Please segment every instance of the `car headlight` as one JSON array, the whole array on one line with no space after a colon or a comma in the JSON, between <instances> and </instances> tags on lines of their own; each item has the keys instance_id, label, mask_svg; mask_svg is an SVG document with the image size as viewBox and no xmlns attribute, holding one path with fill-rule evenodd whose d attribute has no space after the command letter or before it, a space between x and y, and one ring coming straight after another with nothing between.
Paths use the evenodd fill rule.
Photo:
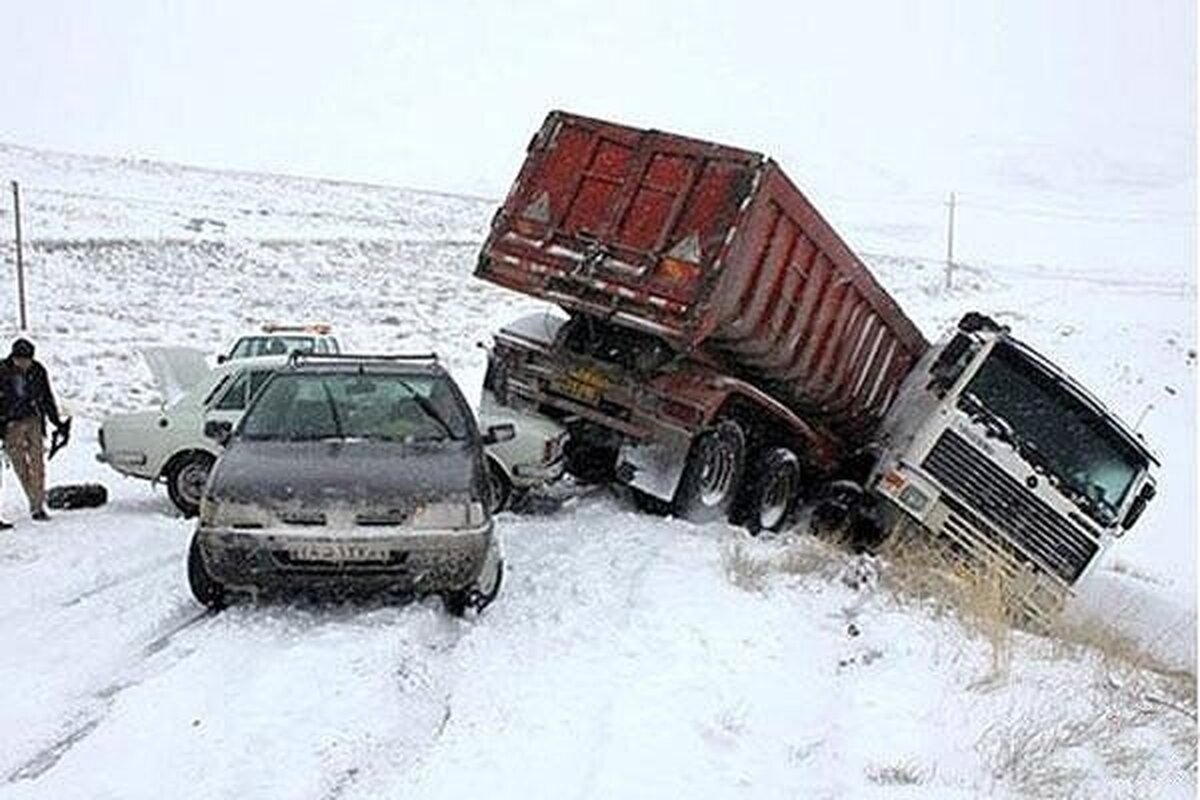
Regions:
<instances>
[{"instance_id":1,"label":"car headlight","mask_svg":"<svg viewBox=\"0 0 1200 800\"><path fill-rule=\"evenodd\" d=\"M472 502L435 502L426 504L415 511L410 522L411 527L421 529L449 529L481 526L486 521L486 511L482 503L474 501Z\"/></svg>"}]
</instances>

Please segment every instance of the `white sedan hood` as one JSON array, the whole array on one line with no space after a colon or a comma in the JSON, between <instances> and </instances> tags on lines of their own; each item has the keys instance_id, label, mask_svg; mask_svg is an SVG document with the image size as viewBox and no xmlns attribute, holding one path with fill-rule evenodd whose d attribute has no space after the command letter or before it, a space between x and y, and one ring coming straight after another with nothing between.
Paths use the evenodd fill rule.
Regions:
<instances>
[{"instance_id":1,"label":"white sedan hood","mask_svg":"<svg viewBox=\"0 0 1200 800\"><path fill-rule=\"evenodd\" d=\"M170 405L191 389L210 376L211 371L204 353L198 349L187 347L148 347L141 350L165 404Z\"/></svg>"}]
</instances>

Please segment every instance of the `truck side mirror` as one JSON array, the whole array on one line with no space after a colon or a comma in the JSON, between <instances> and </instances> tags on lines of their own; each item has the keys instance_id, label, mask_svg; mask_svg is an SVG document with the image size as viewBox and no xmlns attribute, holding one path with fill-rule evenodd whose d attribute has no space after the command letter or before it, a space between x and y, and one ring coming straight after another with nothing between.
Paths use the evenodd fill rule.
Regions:
<instances>
[{"instance_id":1,"label":"truck side mirror","mask_svg":"<svg viewBox=\"0 0 1200 800\"><path fill-rule=\"evenodd\" d=\"M927 388L935 391L942 397L957 380L966 368L972 348L973 341L967 336L962 334L957 334L947 343L930 368L930 380Z\"/></svg>"},{"instance_id":2,"label":"truck side mirror","mask_svg":"<svg viewBox=\"0 0 1200 800\"><path fill-rule=\"evenodd\" d=\"M232 437L233 423L225 420L210 420L205 423L204 430L204 435L208 438L212 439L222 446L226 446Z\"/></svg>"},{"instance_id":3,"label":"truck side mirror","mask_svg":"<svg viewBox=\"0 0 1200 800\"><path fill-rule=\"evenodd\" d=\"M1150 482L1144 484L1132 503L1121 524L1122 530L1130 530L1143 513L1149 503L1156 495L1156 488L1155 484Z\"/></svg>"},{"instance_id":4,"label":"truck side mirror","mask_svg":"<svg viewBox=\"0 0 1200 800\"><path fill-rule=\"evenodd\" d=\"M497 425L490 426L482 437L484 445L491 445L512 440L516 435L515 426L511 422Z\"/></svg>"}]
</instances>

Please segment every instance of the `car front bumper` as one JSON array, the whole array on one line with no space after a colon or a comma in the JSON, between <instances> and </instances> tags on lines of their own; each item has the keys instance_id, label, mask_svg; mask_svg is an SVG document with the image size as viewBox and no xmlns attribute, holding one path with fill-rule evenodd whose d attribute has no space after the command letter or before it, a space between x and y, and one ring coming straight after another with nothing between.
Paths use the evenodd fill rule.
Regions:
<instances>
[{"instance_id":1,"label":"car front bumper","mask_svg":"<svg viewBox=\"0 0 1200 800\"><path fill-rule=\"evenodd\" d=\"M327 532L299 535L284 528L247 530L201 527L196 531L201 554L208 574L231 590L257 595L299 591L344 594L377 593L416 595L459 590L471 586L480 575L490 549L496 547L491 521L479 528L443 531L406 531L392 535L355 535L351 532Z\"/></svg>"},{"instance_id":2,"label":"car front bumper","mask_svg":"<svg viewBox=\"0 0 1200 800\"><path fill-rule=\"evenodd\" d=\"M565 457L560 455L556 460L546 463L538 463L518 464L513 467L511 480L514 486L525 488L530 488L554 482L561 478L565 470Z\"/></svg>"}]
</instances>

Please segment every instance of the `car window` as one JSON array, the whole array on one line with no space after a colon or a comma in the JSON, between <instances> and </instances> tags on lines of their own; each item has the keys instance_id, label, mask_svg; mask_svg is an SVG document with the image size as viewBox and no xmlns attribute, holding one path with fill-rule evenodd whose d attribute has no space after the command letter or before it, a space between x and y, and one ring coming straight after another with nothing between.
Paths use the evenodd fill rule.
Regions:
<instances>
[{"instance_id":1,"label":"car window","mask_svg":"<svg viewBox=\"0 0 1200 800\"><path fill-rule=\"evenodd\" d=\"M253 371L250 375L248 400L253 398L271 376L274 372L267 370Z\"/></svg>"},{"instance_id":2,"label":"car window","mask_svg":"<svg viewBox=\"0 0 1200 800\"><path fill-rule=\"evenodd\" d=\"M223 390L230 382L232 375L226 374L216 383L204 398L203 403L206 406L210 405L213 401Z\"/></svg>"},{"instance_id":3,"label":"car window","mask_svg":"<svg viewBox=\"0 0 1200 800\"><path fill-rule=\"evenodd\" d=\"M349 439L376 439L392 441L432 441L465 439L468 434L469 411L447 377L436 375L367 374L353 373L294 373L279 375L266 386L245 419L242 434L249 439L309 440L330 438Z\"/></svg>"},{"instance_id":4,"label":"car window","mask_svg":"<svg viewBox=\"0 0 1200 800\"><path fill-rule=\"evenodd\" d=\"M250 356L254 340L244 337L237 341L230 355L231 359L245 358Z\"/></svg>"},{"instance_id":5,"label":"car window","mask_svg":"<svg viewBox=\"0 0 1200 800\"><path fill-rule=\"evenodd\" d=\"M337 339L330 336L327 341L328 342L329 352L334 354L338 354L341 352L339 343Z\"/></svg>"},{"instance_id":6,"label":"car window","mask_svg":"<svg viewBox=\"0 0 1200 800\"><path fill-rule=\"evenodd\" d=\"M242 370L229 385L228 389L220 397L215 406L215 410L243 410L246 406L246 394L250 373Z\"/></svg>"}]
</instances>

